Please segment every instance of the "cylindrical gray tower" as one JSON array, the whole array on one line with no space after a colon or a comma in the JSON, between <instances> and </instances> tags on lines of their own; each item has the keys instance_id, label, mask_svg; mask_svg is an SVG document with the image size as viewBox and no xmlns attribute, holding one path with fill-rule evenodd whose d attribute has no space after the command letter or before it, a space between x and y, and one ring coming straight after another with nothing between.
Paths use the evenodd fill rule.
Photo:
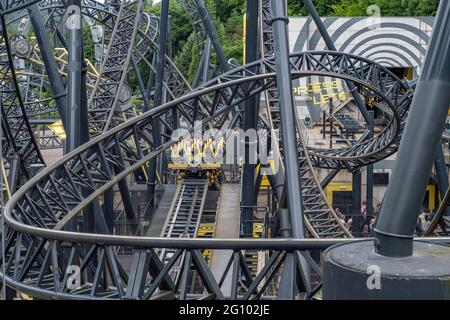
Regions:
<instances>
[{"instance_id":1,"label":"cylindrical gray tower","mask_svg":"<svg viewBox=\"0 0 450 320\"><path fill-rule=\"evenodd\" d=\"M426 59L418 82L407 123L397 156L396 164L386 194L381 213L375 228L375 241L365 241L335 246L325 251L324 299L450 299L450 248L442 245L435 245L413 240L413 234L437 149L442 133L450 104L450 1L441 1Z\"/></svg>"}]
</instances>

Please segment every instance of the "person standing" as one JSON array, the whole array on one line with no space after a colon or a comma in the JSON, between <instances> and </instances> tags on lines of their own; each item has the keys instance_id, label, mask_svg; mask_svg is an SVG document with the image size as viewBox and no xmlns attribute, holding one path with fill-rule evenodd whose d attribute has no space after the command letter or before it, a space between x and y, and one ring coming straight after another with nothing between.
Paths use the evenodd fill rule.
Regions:
<instances>
[{"instance_id":1,"label":"person standing","mask_svg":"<svg viewBox=\"0 0 450 320\"><path fill-rule=\"evenodd\" d=\"M360 211L362 218L363 224L362 222L362 227L363 229L365 225L368 225L368 222L366 218L367 204L367 203L368 202L364 201L360 209Z\"/></svg>"}]
</instances>

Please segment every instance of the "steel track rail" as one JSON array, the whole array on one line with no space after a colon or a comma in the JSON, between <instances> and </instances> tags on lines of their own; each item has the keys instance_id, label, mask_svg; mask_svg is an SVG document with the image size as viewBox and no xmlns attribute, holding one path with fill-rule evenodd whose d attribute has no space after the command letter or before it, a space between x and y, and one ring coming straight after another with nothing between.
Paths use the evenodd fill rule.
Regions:
<instances>
[{"instance_id":1,"label":"steel track rail","mask_svg":"<svg viewBox=\"0 0 450 320\"><path fill-rule=\"evenodd\" d=\"M165 61L165 67L166 73L164 82L164 86L168 93L171 99L175 99L190 91L191 88L188 82L170 58L166 54ZM87 16L102 24L106 21L110 22L108 27L112 28L111 22L112 18L109 16L113 16L117 14L104 4L89 0L85 0L82 4L82 11L83 15ZM155 71L153 65L145 57L146 54L151 51L156 51L158 46L154 38L149 36L140 30L139 29L138 34L141 39L140 44L136 47L139 48L132 53L137 62L138 61L142 60L149 66L151 70ZM47 6L44 9L51 12L64 12L65 8L58 1L60 0L54 0ZM199 112L205 113L207 103L204 101L199 101ZM192 110L190 110L191 113L182 113L189 123L192 121ZM168 116L166 121L169 125L173 125L173 120ZM122 120L117 116L116 121L120 122ZM139 51L140 48L146 49L146 51Z\"/></svg>"},{"instance_id":2,"label":"steel track rail","mask_svg":"<svg viewBox=\"0 0 450 320\"><path fill-rule=\"evenodd\" d=\"M296 127L298 134L297 142L299 150L299 163L301 194L303 200L304 210L304 218L305 224L310 235L315 238L326 238L353 237L347 228L334 211L322 189L316 175L309 156L305 140L305 128L299 125ZM260 4L260 41L261 51L266 59L273 56L274 48L271 9L271 0L263 0ZM268 121L272 130L280 130L280 122L278 93L275 87L265 91L266 106ZM281 142L276 139L272 139L275 151L280 160L280 165L284 164L281 160L282 156ZM267 71L263 63L263 73Z\"/></svg>"},{"instance_id":3,"label":"steel track rail","mask_svg":"<svg viewBox=\"0 0 450 320\"><path fill-rule=\"evenodd\" d=\"M405 83L399 79L386 68L367 59L344 53L327 51L303 52L291 54L291 70L311 70L332 72L336 74L345 74L371 83L382 90L396 106L397 111L401 119L399 127L388 121L392 115L387 114L388 123L382 133L372 139L363 141L351 146L332 150L307 147L311 162L314 167L330 169L339 168L344 168L353 170L384 159L396 152L407 117L413 93ZM249 74L259 74L262 68L266 68L270 72L274 72L274 59L270 58L234 69L205 84L210 85L239 77L244 77Z\"/></svg>"},{"instance_id":4,"label":"steel track rail","mask_svg":"<svg viewBox=\"0 0 450 320\"><path fill-rule=\"evenodd\" d=\"M91 234L63 231L65 224L73 219L94 200L105 191L140 168L148 161L175 143L176 141L169 142L153 151L147 150L136 151L130 150L130 139L136 142L148 139L151 135L151 119L171 110L176 105L194 103L200 96L214 93L218 95L217 104L228 103L228 107L219 109L210 117L203 120L203 125L228 112L236 105L275 84L275 73L233 80L200 90L195 91L180 98L132 119L85 144L68 155L33 178L12 197L5 209L5 219L8 226L6 252L7 277L11 280L12 285L22 288L31 285L44 294L50 292L52 297L70 293L73 297L100 298L107 296L120 299L124 297L129 277L116 257L112 246L104 241L112 241L121 246L141 241L143 238L124 237L98 234ZM224 298L219 285L213 278L200 249L184 250L177 250L170 261L165 264L158 259L155 250L150 248L152 264L149 266L155 282L147 285L139 298L144 299L153 297L157 288L159 292L168 291L186 295L187 288L174 288L169 276L178 258L187 256L195 267L204 283L206 291L218 298ZM247 279L248 289L242 299L257 298L263 296L263 292L259 288L269 283L274 272L282 266L286 252L282 250L277 252L255 278ZM67 266L76 263L81 260L80 268L87 271L89 265L95 282L83 281L85 287L73 290L67 287ZM382 92L368 84L347 76L339 75L346 80L351 80L370 89L384 99L388 99ZM298 71L293 73L294 78L318 74L329 77L331 73ZM110 278L106 279L108 286L99 288L100 278L108 276L101 273L105 266L109 270ZM233 256L235 263L244 263L238 253ZM89 190L87 198L82 195L85 189ZM114 175L111 166L120 169ZM94 255L98 258L97 263L92 265ZM387 101L391 106L395 115L394 105ZM230 88L237 88L231 91L234 95L230 96ZM268 83L267 78L274 79Z\"/></svg>"},{"instance_id":5,"label":"steel track rail","mask_svg":"<svg viewBox=\"0 0 450 320\"><path fill-rule=\"evenodd\" d=\"M14 154L19 155L21 162L21 171L26 178L30 175L29 169L31 164L39 164L44 165L44 161L35 140L26 112L17 78L6 28L5 16L1 16L0 45L0 74L1 78L0 85L0 98L2 102L1 108L2 116L2 124L6 139L3 145L2 155L7 159ZM5 11L9 8L2 5L1 9Z\"/></svg>"},{"instance_id":6,"label":"steel track rail","mask_svg":"<svg viewBox=\"0 0 450 320\"><path fill-rule=\"evenodd\" d=\"M199 12L195 3L191 0L176 0L183 8L186 14L192 25L195 34L197 50L197 68L200 68L201 58L203 55L205 48L206 42L208 35L205 29L200 16Z\"/></svg>"},{"instance_id":7,"label":"steel track rail","mask_svg":"<svg viewBox=\"0 0 450 320\"><path fill-rule=\"evenodd\" d=\"M104 39L107 43L107 51L101 65L98 77L90 98L88 102L89 125L90 127L89 132L94 135L106 131L112 123L114 115L118 112L117 108L124 89L124 85L130 61L143 8L143 4L141 0L128 3L122 1L117 15L117 19L113 29L108 39ZM131 96L131 92L127 93Z\"/></svg>"},{"instance_id":8,"label":"steel track rail","mask_svg":"<svg viewBox=\"0 0 450 320\"><path fill-rule=\"evenodd\" d=\"M41 85L47 85L44 78L43 65L36 65L40 60L40 55L37 50L33 50L31 55L26 60L30 61L32 69L32 73L28 74L25 70L20 73L28 76L28 78L32 77L36 78L36 81L27 81L27 91L25 104L27 117L31 119L48 115L53 115L58 112L53 99L36 99L36 90L41 91ZM158 25L158 20L154 15L144 13L140 19L141 29L138 31L146 37L140 37L136 45L133 45L133 54L136 58L137 62L141 61L143 56L147 55L151 48L149 44L156 36ZM55 9L60 13L56 16L60 18L65 13L65 8L61 8L52 3L52 7L48 7L46 2L41 4L41 10L45 16L49 16L46 26L48 28L59 24L59 21L53 21L55 18ZM104 27L108 28L106 21L113 21L105 15L113 16L117 13L106 13L103 7L94 9L87 7L83 7L83 13L96 16L99 21L102 21ZM54 136L49 137L39 135L39 141L46 143L50 139ZM64 72L66 62L62 59L58 58L59 63L62 64L60 67L61 72ZM9 22L10 23L16 21L22 17L19 17ZM53 34L56 32L49 30ZM58 142L56 146L61 145ZM89 1L84 2L89 4Z\"/></svg>"},{"instance_id":9,"label":"steel track rail","mask_svg":"<svg viewBox=\"0 0 450 320\"><path fill-rule=\"evenodd\" d=\"M148 128L148 123L144 121L145 116L151 118L163 112L167 112L167 108L182 104L185 105L194 100L201 95L212 92L217 92L217 94L222 94L224 93L219 91L234 85L240 85L243 83L264 80L274 75L272 72L272 74L260 75L232 81L224 83L198 91L195 91L177 100L171 102L161 107L156 108L150 112L148 112L112 130L109 134L101 135L105 138L114 134L117 133L118 128L127 128L126 124L128 124L131 128L139 120L143 121L140 125L145 124L147 130L152 128ZM18 197L22 192L20 191L28 189L27 187L32 186L48 175L53 170L71 160L78 155L73 152L59 161L52 166L45 170L43 174L29 181L22 189L18 191ZM304 76L313 74L330 75L332 74L321 72L303 72L300 71L292 73L294 77ZM79 148L77 153L81 153L92 146L96 143L103 140L94 139L94 140ZM253 84L254 90L246 93L252 95L260 92L266 88L269 84L265 84L259 87ZM238 96L241 94L245 94L245 91L235 90L235 96L233 99L242 100L246 98ZM217 117L221 114L227 112L230 107L229 107L217 111L211 118ZM388 98L372 86L366 85L372 90L386 99ZM363 83L350 77L342 76L338 76L344 79L350 79L363 85ZM393 109L395 115L396 114L394 105L389 103ZM399 120L398 113L395 119L398 123ZM227 97L222 97L222 99L227 99ZM147 135L142 137L147 139ZM161 152L161 146L158 150ZM164 147L168 147L166 144Z\"/></svg>"},{"instance_id":10,"label":"steel track rail","mask_svg":"<svg viewBox=\"0 0 450 320\"><path fill-rule=\"evenodd\" d=\"M285 239L280 240L246 239L233 240L227 239L170 239L149 238L136 242L135 247L139 247L149 252L154 252L155 248L171 248L175 250L177 255L197 253L197 258L200 249L224 250L231 251L231 258L229 263L239 263L243 261L238 258L242 250L271 251L276 258L288 252L300 253L305 251L324 250L334 245L359 241L372 241L372 238L358 239L301 239L297 240ZM18 283L11 276L5 277L7 285L37 298L44 299L118 299L124 296L129 289L125 289L119 294L116 286L101 290L97 288L97 295L90 294L94 287L93 283L84 284L82 288L75 292L62 289L58 292L50 287L36 287L31 281ZM263 292L256 290L256 286L267 286L268 282L261 279L270 274L263 269L256 277L250 279L249 290L235 296L237 300L258 299L273 299L273 296L265 297ZM169 290L161 288L159 293L172 293L166 296L169 300L181 295L190 299L201 298L224 298L221 289L222 281L215 282L214 278L210 278L211 288L211 293L190 297L189 293L173 289ZM443 244L450 244L450 238L421 238L416 240L432 243ZM154 291L156 286L146 285L140 296L135 299L151 299L150 289ZM232 271L232 279L237 279L240 275L241 268L236 268ZM115 245L106 239L101 246ZM229 271L225 271L221 279L228 275ZM161 272L170 272L170 267L166 270L162 269ZM154 283L162 277L157 276ZM211 273L203 273L212 277ZM165 295L158 295L159 299ZM174 264L173 260L168 263Z\"/></svg>"}]
</instances>

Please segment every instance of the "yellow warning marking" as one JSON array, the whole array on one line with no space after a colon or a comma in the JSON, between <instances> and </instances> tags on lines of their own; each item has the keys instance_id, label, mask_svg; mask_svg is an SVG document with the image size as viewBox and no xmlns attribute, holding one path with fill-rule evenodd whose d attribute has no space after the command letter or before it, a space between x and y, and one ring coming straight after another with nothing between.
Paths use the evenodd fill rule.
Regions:
<instances>
[{"instance_id":1,"label":"yellow warning marking","mask_svg":"<svg viewBox=\"0 0 450 320\"><path fill-rule=\"evenodd\" d=\"M1 161L0 164L3 177L4 189L5 190L7 195L7 199L9 199L11 198L11 194L8 181L7 176L6 170L4 166L3 161Z\"/></svg>"},{"instance_id":2,"label":"yellow warning marking","mask_svg":"<svg viewBox=\"0 0 450 320\"><path fill-rule=\"evenodd\" d=\"M215 228L215 223L201 223L199 226L197 233L197 236L200 237L206 237L210 236L211 238L214 234Z\"/></svg>"},{"instance_id":3,"label":"yellow warning marking","mask_svg":"<svg viewBox=\"0 0 450 320\"><path fill-rule=\"evenodd\" d=\"M263 223L254 223L253 226L253 238L261 238L263 233Z\"/></svg>"},{"instance_id":4,"label":"yellow warning marking","mask_svg":"<svg viewBox=\"0 0 450 320\"><path fill-rule=\"evenodd\" d=\"M12 299L15 300L25 300L29 301L34 300L33 297L32 297L28 295L23 293L19 293L19 296Z\"/></svg>"},{"instance_id":5,"label":"yellow warning marking","mask_svg":"<svg viewBox=\"0 0 450 320\"><path fill-rule=\"evenodd\" d=\"M63 140L67 139L66 138L66 134L61 119L60 119L48 126L49 129L57 135L57 136Z\"/></svg>"}]
</instances>

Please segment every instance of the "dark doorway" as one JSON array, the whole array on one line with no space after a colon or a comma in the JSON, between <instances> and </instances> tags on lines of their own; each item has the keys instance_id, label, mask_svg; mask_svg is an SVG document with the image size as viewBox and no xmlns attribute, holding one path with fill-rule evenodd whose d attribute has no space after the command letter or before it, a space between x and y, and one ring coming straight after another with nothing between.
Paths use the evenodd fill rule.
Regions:
<instances>
[{"instance_id":1,"label":"dark doorway","mask_svg":"<svg viewBox=\"0 0 450 320\"><path fill-rule=\"evenodd\" d=\"M405 78L409 80L413 80L414 75L413 68L411 67L388 67L387 69L389 70L401 79Z\"/></svg>"},{"instance_id":2,"label":"dark doorway","mask_svg":"<svg viewBox=\"0 0 450 320\"><path fill-rule=\"evenodd\" d=\"M332 204L333 208L339 208L342 213L347 216L353 215L352 214L353 210L352 209L352 192L350 191L333 191L333 199Z\"/></svg>"}]
</instances>

